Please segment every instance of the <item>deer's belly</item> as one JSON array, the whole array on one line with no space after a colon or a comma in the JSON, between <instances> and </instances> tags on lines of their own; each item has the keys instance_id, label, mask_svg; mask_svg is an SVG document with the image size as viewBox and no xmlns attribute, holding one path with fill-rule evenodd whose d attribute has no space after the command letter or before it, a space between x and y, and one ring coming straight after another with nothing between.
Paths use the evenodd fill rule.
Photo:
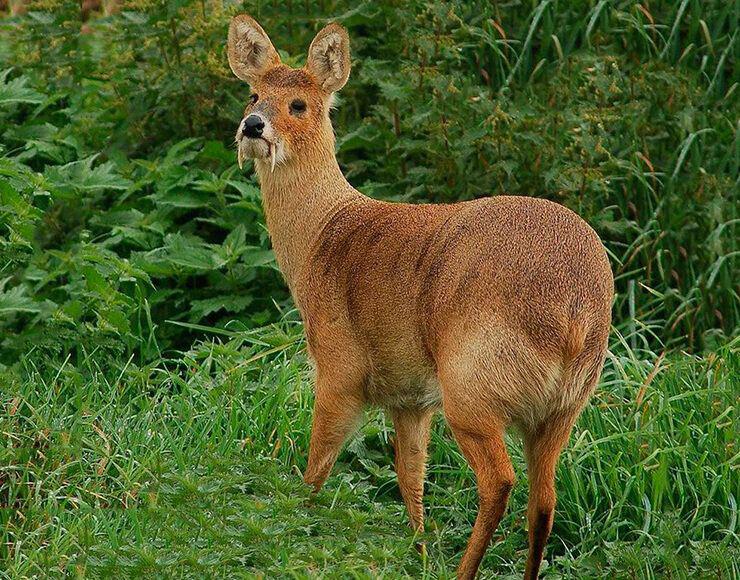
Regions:
<instances>
[{"instance_id":1,"label":"deer's belly","mask_svg":"<svg viewBox=\"0 0 740 580\"><path fill-rule=\"evenodd\" d=\"M370 375L365 386L365 397L368 403L390 409L420 409L439 408L441 404L441 395L440 386L434 373L426 369L399 369L376 367Z\"/></svg>"}]
</instances>

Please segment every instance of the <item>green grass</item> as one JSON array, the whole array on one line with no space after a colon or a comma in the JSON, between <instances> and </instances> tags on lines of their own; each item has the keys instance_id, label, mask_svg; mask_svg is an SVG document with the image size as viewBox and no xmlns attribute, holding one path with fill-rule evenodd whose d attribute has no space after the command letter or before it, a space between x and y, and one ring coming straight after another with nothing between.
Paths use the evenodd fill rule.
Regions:
<instances>
[{"instance_id":1,"label":"green grass","mask_svg":"<svg viewBox=\"0 0 740 580\"><path fill-rule=\"evenodd\" d=\"M432 439L426 499L428 521L426 558L414 548L419 540L410 533L392 469L391 433L380 413L371 411L363 428L348 445L324 490L312 500L299 475L305 464L311 412L311 377L297 326L286 324L257 332L235 333L220 342L205 342L172 361L150 366L104 365L102 352L57 368L26 362L19 373L6 373L0 403L0 525L0 570L9 578L57 576L192 577L451 577L475 516L476 497L473 477L440 417ZM737 501L740 496L737 407L740 369L736 341L704 359L679 353L661 359L651 352L630 349L618 334L598 392L577 425L558 471L559 503L545 577L736 578L740 572ZM518 477L510 506L484 562L483 577L520 577L526 554L525 510L527 490L520 445L515 436L509 442Z\"/></svg>"}]
</instances>

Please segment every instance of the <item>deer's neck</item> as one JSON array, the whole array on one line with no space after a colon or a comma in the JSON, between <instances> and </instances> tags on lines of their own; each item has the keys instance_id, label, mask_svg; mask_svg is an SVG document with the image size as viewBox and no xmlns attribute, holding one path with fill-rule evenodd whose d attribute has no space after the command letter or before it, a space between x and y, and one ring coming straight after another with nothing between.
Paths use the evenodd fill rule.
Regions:
<instances>
[{"instance_id":1,"label":"deer's neck","mask_svg":"<svg viewBox=\"0 0 740 580\"><path fill-rule=\"evenodd\" d=\"M278 264L295 296L296 283L308 262L311 250L326 224L338 210L357 199L364 197L346 181L337 163L332 146L303 153L300 160L290 161L271 170L269 161L257 160L255 164L260 182L267 225Z\"/></svg>"}]
</instances>

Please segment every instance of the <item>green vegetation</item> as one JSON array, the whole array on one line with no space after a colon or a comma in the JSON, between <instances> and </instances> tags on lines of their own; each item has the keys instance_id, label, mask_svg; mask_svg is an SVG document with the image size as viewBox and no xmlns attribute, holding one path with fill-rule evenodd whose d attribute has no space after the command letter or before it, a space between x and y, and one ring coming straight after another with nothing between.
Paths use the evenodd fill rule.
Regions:
<instances>
[{"instance_id":1,"label":"green vegetation","mask_svg":"<svg viewBox=\"0 0 740 580\"><path fill-rule=\"evenodd\" d=\"M68 362L49 376L27 363L23 379L11 384L0 420L11 440L4 450L4 531L0 534L11 577L66 571L94 577L116 573L183 576L263 574L268 577L325 573L331 576L361 575L451 577L475 516L476 495L473 477L441 419L433 434L427 492L427 560L418 555L392 472L392 435L379 413L371 412L361 432L350 442L326 488L312 502L299 474L304 467L310 426L311 382L297 326L285 324L255 333L238 333L227 341L205 342L173 359L144 367L125 362L115 369L99 367L89 358L78 368ZM738 426L734 416L740 360L726 348L703 360L687 356L666 360L645 351L635 352L615 342L603 379L601 389L579 422L559 468L559 509L550 550L549 572L572 577L736 577L740 570L740 547L737 536ZM526 488L520 444L513 439L511 449L519 480L495 544L484 561L485 577L521 575L526 555Z\"/></svg>"},{"instance_id":2,"label":"green vegetation","mask_svg":"<svg viewBox=\"0 0 740 580\"><path fill-rule=\"evenodd\" d=\"M0 16L0 577L88 576L451 577L475 516L474 480L441 418L433 435L427 491L428 532L418 539L408 530L392 467L392 431L376 411L346 449L325 490L311 500L300 479L307 451L312 398L301 325L274 262L251 167L239 173L232 141L248 92L229 72L223 48L229 16L245 10L259 19L289 64L300 65L312 36L329 17L343 22L352 36L355 69L334 113L339 158L351 183L370 195L394 200L452 201L505 192L551 198L579 212L602 236L612 259L618 289L610 354L599 390L577 426L558 471L559 505L544 574L549 577L732 578L740 576L738 406L738 161L737 3L717 0L554 0L499 2L217 2L131 0L116 14L81 22L77 3L39 0L21 17ZM511 449L519 480L500 530L483 564L484 577L521 577L526 553L526 489L520 443L512 436Z\"/></svg>"}]
</instances>

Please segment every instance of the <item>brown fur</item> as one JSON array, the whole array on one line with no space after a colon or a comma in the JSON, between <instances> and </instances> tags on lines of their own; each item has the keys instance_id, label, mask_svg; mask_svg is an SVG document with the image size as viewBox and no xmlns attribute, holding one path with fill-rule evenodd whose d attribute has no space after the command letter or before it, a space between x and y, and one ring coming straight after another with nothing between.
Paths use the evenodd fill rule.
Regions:
<instances>
[{"instance_id":1,"label":"brown fur","mask_svg":"<svg viewBox=\"0 0 740 580\"><path fill-rule=\"evenodd\" d=\"M531 548L525 577L536 578L553 521L555 465L573 424L597 382L606 352L613 288L611 269L602 244L592 229L571 210L542 199L502 196L449 205L397 204L370 199L354 189L343 177L334 155L334 137L328 113L332 91L340 89L349 76L349 41L345 31L335 23L322 30L312 44L306 68L296 71L282 65L267 36L250 17L240 16L230 31L229 58L240 78L248 78L260 100L244 112L261 114L270 123L271 139L280 140L284 159L273 169L265 153L253 153L263 194L266 218L275 253L304 321L309 350L317 366L316 397L306 481L318 490L328 475L342 445L367 403L387 408L397 431L396 460L399 483L414 529L423 529L422 491L430 419L435 409L442 408L462 451L476 473L480 499L479 514L458 571L459 578L473 578L506 505L515 477L502 437L511 424L523 431L530 479L529 531ZM236 43L262 57L246 68ZM255 145L238 133L239 146L262 152L278 145ZM307 110L297 117L287 107L296 98L306 100Z\"/></svg>"}]
</instances>

